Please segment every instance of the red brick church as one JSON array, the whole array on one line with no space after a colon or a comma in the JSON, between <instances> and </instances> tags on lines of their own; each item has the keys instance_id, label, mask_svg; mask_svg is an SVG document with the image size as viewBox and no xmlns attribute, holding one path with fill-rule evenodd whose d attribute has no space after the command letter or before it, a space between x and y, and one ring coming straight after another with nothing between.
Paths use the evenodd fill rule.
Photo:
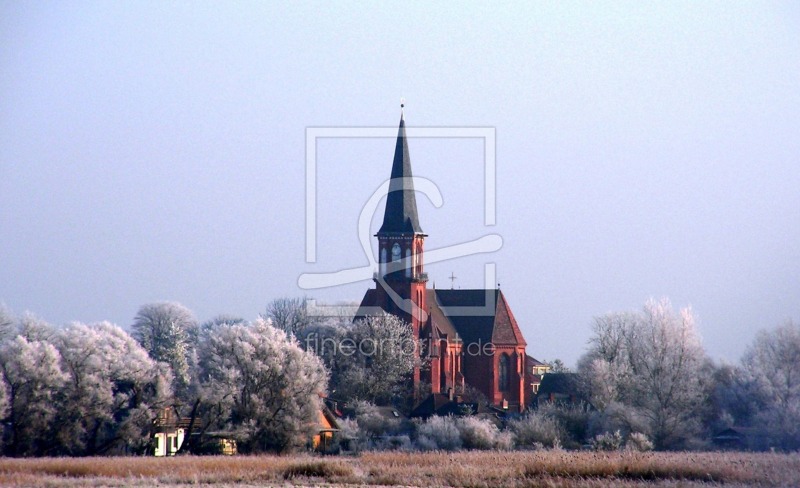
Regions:
<instances>
[{"instance_id":1,"label":"red brick church","mask_svg":"<svg viewBox=\"0 0 800 488\"><path fill-rule=\"evenodd\" d=\"M526 342L504 295L499 289L461 289L441 290L428 288L428 277L424 270L424 233L419 223L404 118L401 116L383 222L376 236L378 240L379 269L374 278L376 286L366 292L357 315L362 317L380 310L397 315L411 324L414 336L422 346L417 349L430 356L430 368L416 368L413 377L415 389L423 382L429 383L433 394L451 395L467 384L484 394L493 406L514 411L522 411L532 396L528 363L534 359L526 356Z\"/></svg>"}]
</instances>

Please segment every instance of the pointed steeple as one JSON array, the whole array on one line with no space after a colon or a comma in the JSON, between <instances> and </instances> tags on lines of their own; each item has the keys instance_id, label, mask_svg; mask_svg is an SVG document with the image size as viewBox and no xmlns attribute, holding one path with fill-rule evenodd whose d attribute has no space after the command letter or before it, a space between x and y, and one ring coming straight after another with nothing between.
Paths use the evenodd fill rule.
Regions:
<instances>
[{"instance_id":1,"label":"pointed steeple","mask_svg":"<svg viewBox=\"0 0 800 488\"><path fill-rule=\"evenodd\" d=\"M383 223L377 235L396 234L422 234L423 232L419 224L414 189L412 179L412 174L404 120L401 104L401 115L391 175L391 179L387 199Z\"/></svg>"}]
</instances>

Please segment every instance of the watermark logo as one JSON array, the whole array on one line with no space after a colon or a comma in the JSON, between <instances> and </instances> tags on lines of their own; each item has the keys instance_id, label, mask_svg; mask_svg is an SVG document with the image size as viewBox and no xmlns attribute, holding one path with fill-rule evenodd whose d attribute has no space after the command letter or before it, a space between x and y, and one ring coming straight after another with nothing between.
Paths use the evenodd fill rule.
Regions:
<instances>
[{"instance_id":1,"label":"watermark logo","mask_svg":"<svg viewBox=\"0 0 800 488\"><path fill-rule=\"evenodd\" d=\"M372 252L370 225L373 216L380 211L380 202L394 189L404 185L391 185L392 179L387 179L376 188L363 205L358 221L358 239L368 260L368 265L328 272L302 273L298 280L298 286L305 290L327 288L364 281L373 280L384 289L398 307L410 314L416 314L420 312L411 300L404 300L387 283L383 274L378 272L379 264ZM317 192L324 188L324 183L317 182L318 140L328 138L386 138L393 141L397 136L397 128L385 127L358 128L328 127L311 127L306 129L306 225L305 230L306 240L305 257L307 263L316 263L317 237ZM454 127L416 128L406 127L406 138L475 138L483 140L484 226L490 227L496 224L496 144L495 129L491 127ZM502 237L495 233L488 233L472 240L424 252L424 263L429 264L479 254L497 252L502 246ZM496 272L495 263L486 263L484 271L484 285L487 295L483 306L448 307L445 312L449 315L466 316L493 315ZM424 195L437 209L443 205L443 197L438 185L424 177L411 177L416 195ZM318 304L315 299L308 299L306 305L309 315L324 316L342 314L342 307ZM409 259L403 258L393 266L403 269L413 266ZM388 152L386 170L390 172L393 153Z\"/></svg>"},{"instance_id":2,"label":"watermark logo","mask_svg":"<svg viewBox=\"0 0 800 488\"><path fill-rule=\"evenodd\" d=\"M315 331L303 337L303 348L308 351L313 351L320 357L340 356L349 357L355 356L368 357L394 355L392 356L419 357L419 350L426 352L426 357L430 358L439 342L430 338L415 339L410 337L405 338L398 342L392 338L374 338L368 337L360 339L322 336ZM466 345L462 352L465 356L482 357L490 357L496 354L497 348L492 341L484 342L481 338Z\"/></svg>"}]
</instances>

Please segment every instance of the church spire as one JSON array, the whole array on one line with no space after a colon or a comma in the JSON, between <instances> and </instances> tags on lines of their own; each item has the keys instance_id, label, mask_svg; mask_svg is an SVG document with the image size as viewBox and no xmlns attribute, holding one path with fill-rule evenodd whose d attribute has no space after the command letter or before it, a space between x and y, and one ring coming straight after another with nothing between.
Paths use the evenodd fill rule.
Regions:
<instances>
[{"instance_id":1,"label":"church spire","mask_svg":"<svg viewBox=\"0 0 800 488\"><path fill-rule=\"evenodd\" d=\"M401 116L395 150L390 183L383 223L377 235L398 234L422 234L423 232L419 224L407 141L403 111L404 104L401 104Z\"/></svg>"}]
</instances>

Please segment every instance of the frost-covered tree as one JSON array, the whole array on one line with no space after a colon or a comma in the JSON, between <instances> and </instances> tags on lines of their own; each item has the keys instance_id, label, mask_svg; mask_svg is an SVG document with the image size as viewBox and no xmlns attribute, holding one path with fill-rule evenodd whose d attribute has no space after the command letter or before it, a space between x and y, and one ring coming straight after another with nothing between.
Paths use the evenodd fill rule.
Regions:
<instances>
[{"instance_id":1,"label":"frost-covered tree","mask_svg":"<svg viewBox=\"0 0 800 488\"><path fill-rule=\"evenodd\" d=\"M755 401L756 410L753 423L764 435L770 446L786 450L795 450L800 448L800 326L790 321L776 329L761 331L746 352L742 362L742 372L747 382L747 390L751 393L750 398Z\"/></svg>"},{"instance_id":2,"label":"frost-covered tree","mask_svg":"<svg viewBox=\"0 0 800 488\"><path fill-rule=\"evenodd\" d=\"M0 373L5 382L9 400L3 422L9 431L9 439L3 453L13 456L23 456L48 454L55 445L51 434L54 420L60 406L60 391L68 378L62 369L60 363L61 358L59 352L51 343L35 340L31 341L21 334L4 342L0 345Z\"/></svg>"},{"instance_id":3,"label":"frost-covered tree","mask_svg":"<svg viewBox=\"0 0 800 488\"><path fill-rule=\"evenodd\" d=\"M160 367L130 335L114 324L105 322L92 325L74 323L59 332L56 341L68 379L63 389L64 408L59 412L55 432L62 453L74 455L91 455L122 450L126 448L141 452L149 441L152 420L170 398L169 381L171 373L166 366Z\"/></svg>"},{"instance_id":4,"label":"frost-covered tree","mask_svg":"<svg viewBox=\"0 0 800 488\"><path fill-rule=\"evenodd\" d=\"M708 362L695 328L695 322L691 309L683 309L677 314L667 299L659 301L649 300L640 313L616 313L596 318L590 350L581 360L580 367L593 403L600 411L601 430L613 431L620 428L627 432L643 432L652 438L658 449L685 447L698 435L701 427L699 411L703 406L707 397Z\"/></svg>"},{"instance_id":5,"label":"frost-covered tree","mask_svg":"<svg viewBox=\"0 0 800 488\"><path fill-rule=\"evenodd\" d=\"M416 359L414 353L415 343L410 325L393 315L383 314L362 319L345 328L336 352L334 376L338 396L345 399L365 400L379 404L385 404L396 398L406 396L409 392L409 379L413 372Z\"/></svg>"},{"instance_id":6,"label":"frost-covered tree","mask_svg":"<svg viewBox=\"0 0 800 488\"><path fill-rule=\"evenodd\" d=\"M193 343L195 349L189 369L190 380L182 396L182 403L177 410L181 416L185 417L188 421L185 434L185 438L179 449L178 454L192 453L203 447L197 445L198 442L202 443L203 437L207 430L215 424L219 417L219 413L215 406L208 402L207 392L203 384L203 379L207 374L203 369L199 361L199 355L209 337L221 327L226 326L241 325L245 326L249 323L243 318L229 315L221 314L198 325L197 336Z\"/></svg>"},{"instance_id":7,"label":"frost-covered tree","mask_svg":"<svg viewBox=\"0 0 800 488\"><path fill-rule=\"evenodd\" d=\"M57 333L57 329L47 322L35 316L35 315L27 311L19 320L14 335L21 335L29 341L33 341L50 342Z\"/></svg>"},{"instance_id":8,"label":"frost-covered tree","mask_svg":"<svg viewBox=\"0 0 800 488\"><path fill-rule=\"evenodd\" d=\"M297 297L292 298L288 297L283 297L271 301L266 307L266 312L262 314L262 318L270 320L273 326L283 331L292 336L297 337L309 323L309 319L306 306L306 299Z\"/></svg>"},{"instance_id":9,"label":"frost-covered tree","mask_svg":"<svg viewBox=\"0 0 800 488\"><path fill-rule=\"evenodd\" d=\"M228 325L247 324L246 320L240 317L222 314L202 323L199 327L198 331L199 335L205 334L213 331L217 328L224 325Z\"/></svg>"},{"instance_id":10,"label":"frost-covered tree","mask_svg":"<svg viewBox=\"0 0 800 488\"><path fill-rule=\"evenodd\" d=\"M288 337L286 333L271 326L262 318L251 324L223 324L209 333L200 350L201 392L208 420L206 424L238 431L240 446L244 452L281 451L304 445L316 427L320 405L320 396L327 387L327 373L318 357L301 349L295 340Z\"/></svg>"},{"instance_id":11,"label":"frost-covered tree","mask_svg":"<svg viewBox=\"0 0 800 488\"><path fill-rule=\"evenodd\" d=\"M174 392L181 399L185 399L190 381L190 371L194 357L194 344L197 333L197 323L191 311L179 303L171 302L161 302L141 306L135 318L132 327L132 335L144 348L154 361L167 363L172 370L174 378Z\"/></svg>"},{"instance_id":12,"label":"frost-covered tree","mask_svg":"<svg viewBox=\"0 0 800 488\"><path fill-rule=\"evenodd\" d=\"M9 405L8 387L3 373L0 370L0 420L4 419L7 413L8 403ZM2 434L2 429L0 429L0 453L4 452L2 448L3 443Z\"/></svg>"},{"instance_id":13,"label":"frost-covered tree","mask_svg":"<svg viewBox=\"0 0 800 488\"><path fill-rule=\"evenodd\" d=\"M2 303L0 303L0 343L12 338L17 335L17 331L14 317L11 311Z\"/></svg>"}]
</instances>

